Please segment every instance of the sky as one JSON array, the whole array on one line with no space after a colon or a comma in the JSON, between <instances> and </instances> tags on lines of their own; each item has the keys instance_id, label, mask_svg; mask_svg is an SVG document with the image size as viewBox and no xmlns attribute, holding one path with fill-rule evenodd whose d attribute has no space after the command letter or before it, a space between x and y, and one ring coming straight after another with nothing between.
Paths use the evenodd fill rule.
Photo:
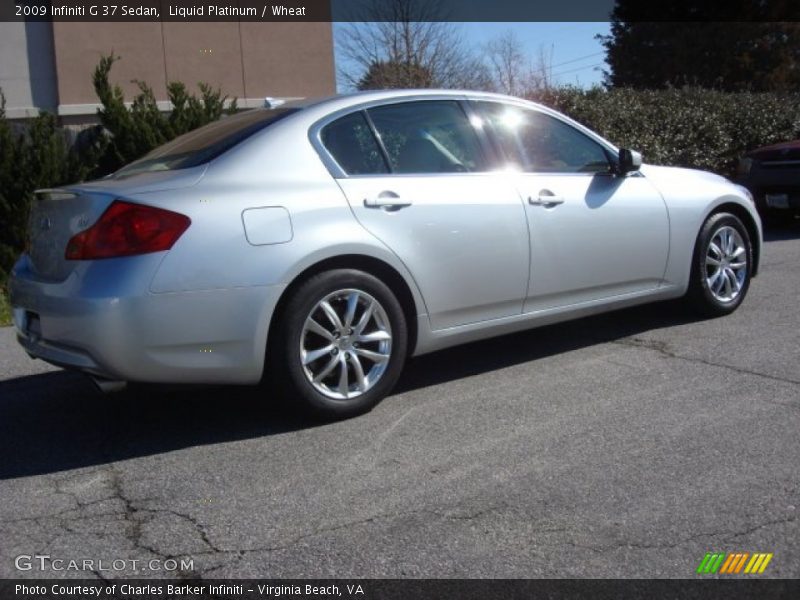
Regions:
<instances>
[{"instance_id":1,"label":"sky","mask_svg":"<svg viewBox=\"0 0 800 600\"><path fill-rule=\"evenodd\" d=\"M468 23L453 23L465 39L478 48L493 38L511 30L524 45L529 58L536 62L542 49L549 58L553 82L557 84L569 84L587 87L601 83L603 78L601 69L605 67L605 54L602 46L595 36L599 34L606 35L611 27L608 22L472 22ZM334 35L342 25L334 22ZM340 62L337 56L337 69Z\"/></svg>"},{"instance_id":2,"label":"sky","mask_svg":"<svg viewBox=\"0 0 800 600\"><path fill-rule=\"evenodd\" d=\"M493 38L509 30L513 31L519 40L525 44L528 56L535 60L542 48L550 58L550 63L554 84L571 84L587 87L602 81L601 69L605 67L605 52L599 41L594 38L598 34L607 34L611 28L609 22L525 22L501 23L475 22L458 25L466 39L477 44L484 44Z\"/></svg>"}]
</instances>

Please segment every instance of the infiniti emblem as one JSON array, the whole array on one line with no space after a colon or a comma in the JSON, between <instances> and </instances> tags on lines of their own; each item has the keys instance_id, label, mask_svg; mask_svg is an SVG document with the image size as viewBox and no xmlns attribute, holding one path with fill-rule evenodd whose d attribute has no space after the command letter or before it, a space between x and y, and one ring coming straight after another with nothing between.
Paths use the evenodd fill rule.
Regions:
<instances>
[{"instance_id":1,"label":"infiniti emblem","mask_svg":"<svg viewBox=\"0 0 800 600\"><path fill-rule=\"evenodd\" d=\"M41 231L47 231L51 229L52 225L50 218L45 216L41 218L39 223Z\"/></svg>"}]
</instances>

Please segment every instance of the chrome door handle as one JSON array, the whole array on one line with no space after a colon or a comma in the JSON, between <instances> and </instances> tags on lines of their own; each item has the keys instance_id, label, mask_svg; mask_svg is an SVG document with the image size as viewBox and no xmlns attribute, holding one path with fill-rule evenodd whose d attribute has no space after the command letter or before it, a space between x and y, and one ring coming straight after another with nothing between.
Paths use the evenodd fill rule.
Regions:
<instances>
[{"instance_id":1,"label":"chrome door handle","mask_svg":"<svg viewBox=\"0 0 800 600\"><path fill-rule=\"evenodd\" d=\"M564 197L540 192L540 193L537 197L530 196L527 201L532 205L550 207L562 204L565 202Z\"/></svg>"},{"instance_id":2,"label":"chrome door handle","mask_svg":"<svg viewBox=\"0 0 800 600\"><path fill-rule=\"evenodd\" d=\"M388 191L380 193L377 197L371 198L365 198L363 202L365 207L376 208L400 208L409 206L413 203L408 200L403 200L396 193Z\"/></svg>"}]
</instances>

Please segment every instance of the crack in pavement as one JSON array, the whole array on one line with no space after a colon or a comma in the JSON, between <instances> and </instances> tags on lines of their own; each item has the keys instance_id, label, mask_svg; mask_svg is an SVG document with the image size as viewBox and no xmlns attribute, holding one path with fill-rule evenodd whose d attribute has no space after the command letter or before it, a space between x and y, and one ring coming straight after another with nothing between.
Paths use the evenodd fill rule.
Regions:
<instances>
[{"instance_id":1,"label":"crack in pavement","mask_svg":"<svg viewBox=\"0 0 800 600\"><path fill-rule=\"evenodd\" d=\"M204 526L196 517L168 508L145 508L140 503L155 499L149 498L133 500L125 493L122 473L112 464L93 473L104 475L110 492L105 497L85 502L75 493L65 489L65 485L74 478L70 477L54 481L53 493L67 495L74 505L51 514L0 520L0 531L8 531L10 524L31 523L44 527L52 527L54 521L59 533L50 538L45 547L51 544L65 533L80 534L73 526L75 523L103 518L121 519L124 524L123 533L125 539L137 550L165 560L191 556L190 553L173 554L161 551L157 546L145 542L143 527L162 514L170 515L188 522L197 533L199 538L211 553L221 551L211 540ZM85 513L86 509L101 504L115 501L119 504L119 510ZM179 571L175 573L179 577L184 577L188 574ZM91 571L96 577L104 578L99 572ZM92 476L91 472L84 476Z\"/></svg>"},{"instance_id":2,"label":"crack in pavement","mask_svg":"<svg viewBox=\"0 0 800 600\"><path fill-rule=\"evenodd\" d=\"M101 517L121 517L125 525L125 537L135 549L148 553L163 560L176 559L231 556L232 559L206 569L196 569L190 572L177 571L173 574L179 578L190 578L206 577L222 569L229 568L242 561L246 555L256 553L270 553L289 549L308 539L367 525L419 515L430 515L443 521L460 522L474 521L490 514L514 508L505 503L495 504L461 513L458 505L449 508L439 509L424 508L371 515L367 517L301 533L279 543L257 547L227 549L215 544L210 538L203 524L196 517L167 508L159 509L143 507L126 494L121 473L111 464L106 471L110 478L111 496L86 503L75 497L76 505L87 506L114 499L121 503L122 510L64 518L62 513L79 509L68 509L55 514L14 520L5 523L56 519L64 532L74 532L67 523ZM568 538L550 543L536 539L530 539L531 546L552 547L567 546L599 553L627 548L632 548L645 550L674 548L701 539L721 538L727 540L747 536L761 529L796 522L796 515L759 523L742 529L700 532L671 542L653 543L641 543L633 541L622 541L609 544L584 543L573 538L581 531L570 527L548 527L530 530L530 534L562 534ZM143 526L161 514L168 514L184 520L191 524L204 544L208 549L204 551L170 554L143 540ZM104 578L103 573L93 572L98 578Z\"/></svg>"},{"instance_id":3,"label":"crack in pavement","mask_svg":"<svg viewBox=\"0 0 800 600\"><path fill-rule=\"evenodd\" d=\"M246 554L265 552L275 552L291 548L304 540L325 535L329 533L348 529L381 521L395 519L420 514L427 514L436 516L442 519L454 521L464 521L473 520L501 508L507 508L506 504L490 506L465 515L449 514L427 509L417 509L392 513L385 513L314 530L293 537L280 544L261 547L254 547L245 549L219 550L214 553L194 553L190 555L181 555L176 558L201 556L211 554L234 554L234 560L227 563L194 573L204 576L242 561Z\"/></svg>"},{"instance_id":4,"label":"crack in pavement","mask_svg":"<svg viewBox=\"0 0 800 600\"><path fill-rule=\"evenodd\" d=\"M717 363L704 358L687 356L679 354L669 349L666 342L659 340L650 340L638 337L631 337L618 340L606 340L607 343L628 347L637 348L642 348L654 351L666 357L687 362L702 364L707 366L725 369L740 374L751 375L762 378L792 385L800 385L800 380L772 375L749 369L723 363ZM796 408L800 408L800 406L790 403L771 402L771 403Z\"/></svg>"},{"instance_id":5,"label":"crack in pavement","mask_svg":"<svg viewBox=\"0 0 800 600\"><path fill-rule=\"evenodd\" d=\"M238 563L248 554L264 552L274 552L290 548L303 540L342 530L386 520L401 518L417 514L431 514L444 519L456 521L471 520L492 512L500 508L510 508L506 505L488 507L465 516L459 516L428 509L423 509L376 515L366 518L316 530L297 536L281 544L237 550L222 550L220 554L234 554L233 560L196 573L201 576L205 576ZM550 547L569 546L590 551L598 554L626 548L632 548L646 550L676 548L699 539L711 539L720 537L725 540L746 536L761 529L796 521L796 517L792 516L787 518L768 521L743 529L701 532L670 542L648 544L629 541L618 542L611 544L584 544L569 538L553 543L545 543L535 540L530 540L531 546ZM574 528L564 527L549 527L532 530L533 535L551 533L559 534L578 533ZM209 553L199 553L191 556L201 556Z\"/></svg>"},{"instance_id":6,"label":"crack in pavement","mask_svg":"<svg viewBox=\"0 0 800 600\"><path fill-rule=\"evenodd\" d=\"M743 530L733 530L702 532L697 533L670 543L666 543L646 544L628 541L604 545L587 545L566 541L566 544L599 553L626 548L632 548L649 550L650 549L671 549L676 548L699 539L722 537L723 540L741 537L748 535L762 529L776 525L780 525L797 521L796 517L792 516L787 518L767 521ZM551 544L550 546L556 546L559 544Z\"/></svg>"},{"instance_id":7,"label":"crack in pavement","mask_svg":"<svg viewBox=\"0 0 800 600\"><path fill-rule=\"evenodd\" d=\"M191 524L198 534L205 545L213 552L219 552L218 548L211 541L205 528L198 519L190 515L166 508L152 509L139 506L125 494L121 474L115 467L110 469L112 487L115 497L123 502L124 510L121 516L128 526L126 530L126 537L135 548L148 552L164 560L179 558L191 554L172 554L161 551L155 546L146 544L143 540L144 533L142 527L161 514L169 514L184 520ZM187 576L178 571L178 576Z\"/></svg>"}]
</instances>

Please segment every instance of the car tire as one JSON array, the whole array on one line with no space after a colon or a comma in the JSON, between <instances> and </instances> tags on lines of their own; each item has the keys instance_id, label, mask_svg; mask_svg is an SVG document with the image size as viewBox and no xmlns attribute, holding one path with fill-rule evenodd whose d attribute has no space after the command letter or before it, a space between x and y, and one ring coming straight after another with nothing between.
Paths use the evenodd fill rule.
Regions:
<instances>
[{"instance_id":1,"label":"car tire","mask_svg":"<svg viewBox=\"0 0 800 600\"><path fill-rule=\"evenodd\" d=\"M697 238L693 258L687 299L694 310L705 316L722 316L732 313L743 301L749 288L753 265L753 254L752 245L748 231L739 218L729 213L721 212L710 215L703 224Z\"/></svg>"},{"instance_id":2,"label":"car tire","mask_svg":"<svg viewBox=\"0 0 800 600\"><path fill-rule=\"evenodd\" d=\"M389 287L373 275L355 269L337 269L313 275L291 291L278 318L275 339L268 347L267 366L269 378L278 388L282 398L315 417L327 420L352 417L369 411L389 393L399 378L406 359L408 337L406 320L402 307Z\"/></svg>"}]
</instances>

